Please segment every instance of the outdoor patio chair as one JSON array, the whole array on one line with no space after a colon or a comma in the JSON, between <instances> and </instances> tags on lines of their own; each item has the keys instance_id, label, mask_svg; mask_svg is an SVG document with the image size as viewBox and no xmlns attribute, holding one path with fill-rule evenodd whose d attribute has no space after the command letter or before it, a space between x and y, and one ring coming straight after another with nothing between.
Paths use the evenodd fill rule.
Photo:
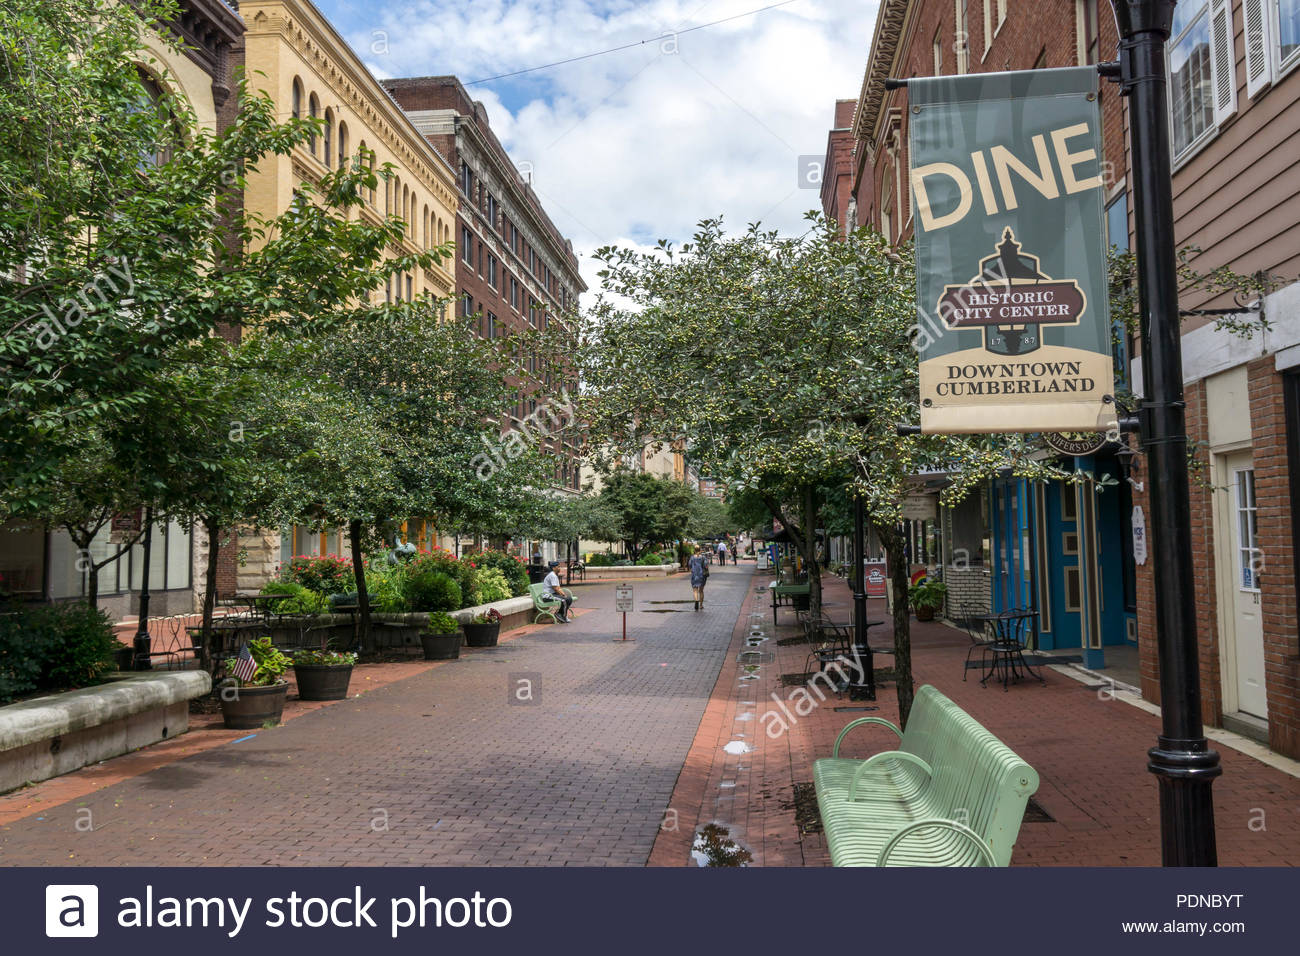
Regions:
<instances>
[{"instance_id":1,"label":"outdoor patio chair","mask_svg":"<svg viewBox=\"0 0 1300 956\"><path fill-rule=\"evenodd\" d=\"M971 657L978 650L981 654L981 669L989 653L997 642L997 635L987 621L978 619L983 612L963 603L959 605L960 624L967 632L972 642L963 665L963 681L965 681Z\"/></svg>"}]
</instances>

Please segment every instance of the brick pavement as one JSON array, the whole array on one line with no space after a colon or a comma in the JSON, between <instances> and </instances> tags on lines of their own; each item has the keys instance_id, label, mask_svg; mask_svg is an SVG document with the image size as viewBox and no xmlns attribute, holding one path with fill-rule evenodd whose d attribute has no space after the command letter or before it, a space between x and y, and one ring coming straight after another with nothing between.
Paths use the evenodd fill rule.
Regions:
<instances>
[{"instance_id":1,"label":"brick pavement","mask_svg":"<svg viewBox=\"0 0 1300 956\"><path fill-rule=\"evenodd\" d=\"M578 603L585 612L571 624L533 628L493 649L465 650L462 659L409 677L247 738L179 759L0 827L0 863L86 865L244 865L277 864L368 865L644 865L729 645L738 607L750 584L752 565L713 570L705 612L691 611L689 586L683 576L635 582L638 611L629 620L635 643L617 644L612 584L582 587ZM508 704L513 680L526 674L534 679L535 700L529 704Z\"/></svg>"},{"instance_id":2,"label":"brick pavement","mask_svg":"<svg viewBox=\"0 0 1300 956\"><path fill-rule=\"evenodd\" d=\"M1000 686L981 687L974 671L965 683L960 678L969 643L965 634L940 623L912 622L914 670L917 684L932 683L981 721L1038 770L1042 783L1035 798L1053 821L1023 823L1013 863L1017 865L1159 865L1159 829L1156 782L1146 768L1146 752L1155 742L1160 719L1113 697L1105 685L1087 685L1045 668L1046 683L1022 682L1004 692ZM781 627L773 630L768 597L751 591L733 634L733 642L671 802L680 812L677 828L661 831L650 859L651 865L690 865L690 845L696 826L717 822L754 855L754 865L829 865L823 837L797 833L792 796L794 783L812 782L812 760L829 754L836 734L852 718L868 715L856 703L830 695L805 717L789 708L792 724L771 695L787 700L793 689L781 687L780 674L801 672L808 646L776 647L776 639L794 635L792 611L780 611ZM1300 780L1227 746L1217 745L1225 773L1214 785L1219 854L1222 865L1294 865L1300 861ZM846 755L865 755L892 746L896 738L883 727L856 731L846 744ZM851 599L845 582L830 577L825 590L828 614L837 621L851 621ZM772 652L773 658L748 674L735 658L746 647L752 625L768 640L754 649ZM880 688L875 714L897 722L896 698L892 683ZM872 646L893 646L887 625L872 630ZM886 618L882 600L869 603L870 619ZM727 744L754 748L740 758L724 750ZM878 655L877 667L890 667L893 656ZM778 715L790 728L771 737L766 730L781 730ZM771 578L757 574L753 584L760 588Z\"/></svg>"}]
</instances>

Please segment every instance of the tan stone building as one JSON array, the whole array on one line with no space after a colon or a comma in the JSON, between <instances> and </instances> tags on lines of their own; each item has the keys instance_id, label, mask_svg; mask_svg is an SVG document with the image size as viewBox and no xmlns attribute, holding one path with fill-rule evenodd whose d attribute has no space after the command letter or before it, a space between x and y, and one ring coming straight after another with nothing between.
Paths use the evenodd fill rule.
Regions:
<instances>
[{"instance_id":1,"label":"tan stone building","mask_svg":"<svg viewBox=\"0 0 1300 956\"><path fill-rule=\"evenodd\" d=\"M458 202L456 177L450 165L426 140L319 11L307 0L244 0L239 8L246 25L243 60L252 89L264 91L276 102L278 117L309 116L324 120L322 133L287 156L270 158L249 177L244 199L247 211L271 218L288 209L301 185L315 181L343 163L355 162L362 146L374 152L375 169L391 163L395 174L390 180L381 180L364 207L352 212L379 222L386 216L401 216L407 225L405 242L391 254L414 253L453 240ZM294 555L346 554L346 535L337 530L324 533L299 527L240 538L248 557L238 573L238 588L255 588L275 572L280 562ZM400 276L382 293L390 301L410 301L426 293L450 300L456 287L451 259L424 271ZM410 540L425 548L438 542L432 523L419 522L409 525Z\"/></svg>"}]
</instances>

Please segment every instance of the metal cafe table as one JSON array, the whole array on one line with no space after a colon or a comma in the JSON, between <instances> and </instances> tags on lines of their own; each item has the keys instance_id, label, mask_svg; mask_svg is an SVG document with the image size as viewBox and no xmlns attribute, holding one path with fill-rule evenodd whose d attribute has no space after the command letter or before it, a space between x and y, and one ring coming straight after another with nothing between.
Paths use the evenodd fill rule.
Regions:
<instances>
[{"instance_id":1,"label":"metal cafe table","mask_svg":"<svg viewBox=\"0 0 1300 956\"><path fill-rule=\"evenodd\" d=\"M980 681L983 686L987 686L987 680L1000 673L1005 692L1012 680L1018 681L1024 673L1045 684L1044 678L1030 666L1024 656L1027 634L1037 633L1033 627L1039 612L1031 609L1015 608L996 613L977 615L975 619L992 626L994 639L984 647L984 653L992 655L989 668Z\"/></svg>"},{"instance_id":2,"label":"metal cafe table","mask_svg":"<svg viewBox=\"0 0 1300 956\"><path fill-rule=\"evenodd\" d=\"M777 611L779 606L783 604L789 604L797 610L808 608L811 591L811 584L806 582L801 584L775 584L769 585L772 595L772 605L774 628L777 624Z\"/></svg>"}]
</instances>

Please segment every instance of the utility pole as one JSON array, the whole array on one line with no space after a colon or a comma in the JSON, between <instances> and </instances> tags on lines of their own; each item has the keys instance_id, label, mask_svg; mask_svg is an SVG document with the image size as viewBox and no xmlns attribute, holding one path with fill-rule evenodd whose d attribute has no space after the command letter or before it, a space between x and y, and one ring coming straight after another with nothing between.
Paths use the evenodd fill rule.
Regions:
<instances>
[{"instance_id":1,"label":"utility pole","mask_svg":"<svg viewBox=\"0 0 1300 956\"><path fill-rule=\"evenodd\" d=\"M1119 78L1129 101L1144 398L1140 408L1141 437L1150 472L1150 535L1154 564L1155 625L1160 673L1162 728L1157 745L1149 751L1149 769L1158 779L1163 865L1168 866L1217 866L1212 784L1221 771L1218 753L1209 749L1202 726L1193 560L1179 306L1174 236L1165 46L1171 31L1175 0L1113 0L1119 32Z\"/></svg>"}]
</instances>

